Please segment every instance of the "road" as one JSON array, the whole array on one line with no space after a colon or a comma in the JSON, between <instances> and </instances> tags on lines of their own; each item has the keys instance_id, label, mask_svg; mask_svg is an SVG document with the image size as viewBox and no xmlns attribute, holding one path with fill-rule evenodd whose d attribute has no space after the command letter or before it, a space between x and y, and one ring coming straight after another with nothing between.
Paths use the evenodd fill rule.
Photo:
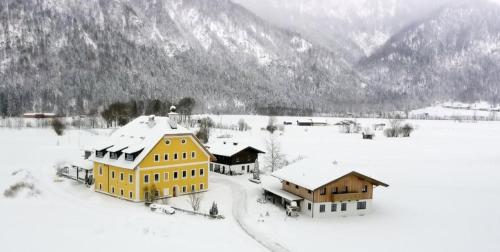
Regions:
<instances>
[{"instance_id":1,"label":"road","mask_svg":"<svg viewBox=\"0 0 500 252\"><path fill-rule=\"evenodd\" d=\"M232 192L232 214L240 227L246 233L252 238L270 251L277 252L288 252L289 250L275 241L259 232L253 227L248 223L249 218L247 200L248 196L247 192L244 187L231 179L231 177L218 176L216 177L212 176L212 181L217 183L226 185L230 187Z\"/></svg>"}]
</instances>

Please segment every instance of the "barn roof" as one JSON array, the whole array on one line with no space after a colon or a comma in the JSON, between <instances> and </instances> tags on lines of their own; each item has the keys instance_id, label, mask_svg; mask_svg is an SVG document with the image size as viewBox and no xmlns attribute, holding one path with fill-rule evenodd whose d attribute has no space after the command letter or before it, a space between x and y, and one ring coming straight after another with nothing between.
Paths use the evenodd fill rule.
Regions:
<instances>
[{"instance_id":1,"label":"barn roof","mask_svg":"<svg viewBox=\"0 0 500 252\"><path fill-rule=\"evenodd\" d=\"M310 190L314 190L329 183L334 182L348 175L354 175L369 181L375 185L388 186L388 185L382 182L378 181L344 166L331 162L325 160L311 159L304 159L285 167L272 173L272 176L292 183Z\"/></svg>"},{"instance_id":2,"label":"barn roof","mask_svg":"<svg viewBox=\"0 0 500 252\"><path fill-rule=\"evenodd\" d=\"M212 154L217 155L229 157L233 156L244 150L249 149L249 148L258 153L265 153L265 152L254 146L246 144L242 144L237 142L232 142L227 141L223 142L215 143L211 145L209 145L208 149Z\"/></svg>"}]
</instances>

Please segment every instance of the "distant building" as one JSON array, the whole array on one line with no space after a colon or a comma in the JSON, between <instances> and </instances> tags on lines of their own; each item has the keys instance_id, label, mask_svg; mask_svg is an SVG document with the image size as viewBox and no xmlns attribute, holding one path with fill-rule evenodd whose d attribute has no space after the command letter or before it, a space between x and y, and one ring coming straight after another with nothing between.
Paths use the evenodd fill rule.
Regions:
<instances>
[{"instance_id":1,"label":"distant building","mask_svg":"<svg viewBox=\"0 0 500 252\"><path fill-rule=\"evenodd\" d=\"M370 212L373 195L373 188L377 186L382 186L387 187L388 185L358 172L346 169L337 164L308 159L304 159L272 173L273 178L268 176L262 183L265 193L271 196L274 200L278 199L283 206L290 205L293 200L299 206L300 212L313 217L360 215Z\"/></svg>"},{"instance_id":2,"label":"distant building","mask_svg":"<svg viewBox=\"0 0 500 252\"><path fill-rule=\"evenodd\" d=\"M224 142L208 146L208 150L216 157L216 161L211 162L210 167L210 171L216 172L224 174L237 174L250 173L254 171L255 166L258 161L258 154L263 154L265 152L255 147L248 145L240 144L236 142L230 142L224 141Z\"/></svg>"},{"instance_id":3,"label":"distant building","mask_svg":"<svg viewBox=\"0 0 500 252\"><path fill-rule=\"evenodd\" d=\"M297 120L297 125L300 126L326 126L328 122L315 119L299 119L301 120Z\"/></svg>"},{"instance_id":4,"label":"distant building","mask_svg":"<svg viewBox=\"0 0 500 252\"><path fill-rule=\"evenodd\" d=\"M56 114L52 113L24 113L23 116L25 118L35 118L39 119L46 118L55 118L56 116Z\"/></svg>"},{"instance_id":5,"label":"distant building","mask_svg":"<svg viewBox=\"0 0 500 252\"><path fill-rule=\"evenodd\" d=\"M208 190L208 169L210 160L216 160L191 132L176 123L177 115L173 110L171 117L140 116L116 131L102 143L94 145L89 160L93 161L93 173L95 180L95 191L133 201L146 201L153 194L160 198L173 197L180 195L204 191Z\"/></svg>"}]
</instances>

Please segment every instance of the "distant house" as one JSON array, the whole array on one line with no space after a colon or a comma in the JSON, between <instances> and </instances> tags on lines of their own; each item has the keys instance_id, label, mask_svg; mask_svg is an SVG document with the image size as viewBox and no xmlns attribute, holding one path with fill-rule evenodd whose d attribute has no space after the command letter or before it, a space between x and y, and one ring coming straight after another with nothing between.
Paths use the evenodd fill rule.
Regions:
<instances>
[{"instance_id":1,"label":"distant house","mask_svg":"<svg viewBox=\"0 0 500 252\"><path fill-rule=\"evenodd\" d=\"M297 120L297 125L300 126L326 126L328 122L315 119L299 119L301 120Z\"/></svg>"},{"instance_id":2,"label":"distant house","mask_svg":"<svg viewBox=\"0 0 500 252\"><path fill-rule=\"evenodd\" d=\"M378 124L373 124L372 126L374 131L375 130L383 130L386 125L385 123L376 123Z\"/></svg>"},{"instance_id":3,"label":"distant house","mask_svg":"<svg viewBox=\"0 0 500 252\"><path fill-rule=\"evenodd\" d=\"M56 114L52 113L24 113L23 116L25 118L35 118L39 119L46 118L55 118L56 116Z\"/></svg>"},{"instance_id":4,"label":"distant house","mask_svg":"<svg viewBox=\"0 0 500 252\"><path fill-rule=\"evenodd\" d=\"M292 164L272 173L272 177L269 177L263 180L263 188L266 194L279 199L284 206L289 205L293 200L299 207L301 213L313 217L360 215L370 212L371 208L374 187L379 186L387 187L389 185L355 171L347 169L337 164L321 161L309 159L305 159Z\"/></svg>"},{"instance_id":5,"label":"distant house","mask_svg":"<svg viewBox=\"0 0 500 252\"><path fill-rule=\"evenodd\" d=\"M172 111L168 117L140 116L114 132L110 137L101 143L94 145L89 160L93 161L93 172L95 180L95 191L116 197L133 201L147 201L153 195L160 198L173 197L186 194L205 191L209 188L208 181L208 169L210 161L215 159L193 134L187 129L177 124L178 114Z\"/></svg>"},{"instance_id":6,"label":"distant house","mask_svg":"<svg viewBox=\"0 0 500 252\"><path fill-rule=\"evenodd\" d=\"M211 162L210 167L210 171L216 172L224 174L231 174L229 175L238 174L249 173L253 172L258 159L258 154L263 154L265 152L255 147L248 145L240 144L236 142L229 142L225 141L217 144L210 145L208 148L209 152L215 155L216 161Z\"/></svg>"}]
</instances>

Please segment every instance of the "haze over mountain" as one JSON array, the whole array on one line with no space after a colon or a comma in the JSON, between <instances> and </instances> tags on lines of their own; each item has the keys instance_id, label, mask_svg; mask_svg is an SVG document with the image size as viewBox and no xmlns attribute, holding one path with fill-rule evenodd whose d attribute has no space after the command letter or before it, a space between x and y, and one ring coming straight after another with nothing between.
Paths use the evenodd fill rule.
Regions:
<instances>
[{"instance_id":1,"label":"haze over mountain","mask_svg":"<svg viewBox=\"0 0 500 252\"><path fill-rule=\"evenodd\" d=\"M495 101L499 84L498 50L500 43L499 5L484 1L447 2L426 0L417 4L407 0L363 0L343 1L269 0L266 8L260 8L258 0L236 0L239 4L226 0L118 0L114 1L86 0L7 0L0 3L0 111L2 115L14 115L27 111L50 111L73 114L85 112L118 101L160 99L174 102L184 96L196 97L199 111L254 112L261 107L278 106L299 109L312 109L318 112L351 111L375 111L415 107L445 99L469 100L484 99Z\"/></svg>"}]
</instances>

